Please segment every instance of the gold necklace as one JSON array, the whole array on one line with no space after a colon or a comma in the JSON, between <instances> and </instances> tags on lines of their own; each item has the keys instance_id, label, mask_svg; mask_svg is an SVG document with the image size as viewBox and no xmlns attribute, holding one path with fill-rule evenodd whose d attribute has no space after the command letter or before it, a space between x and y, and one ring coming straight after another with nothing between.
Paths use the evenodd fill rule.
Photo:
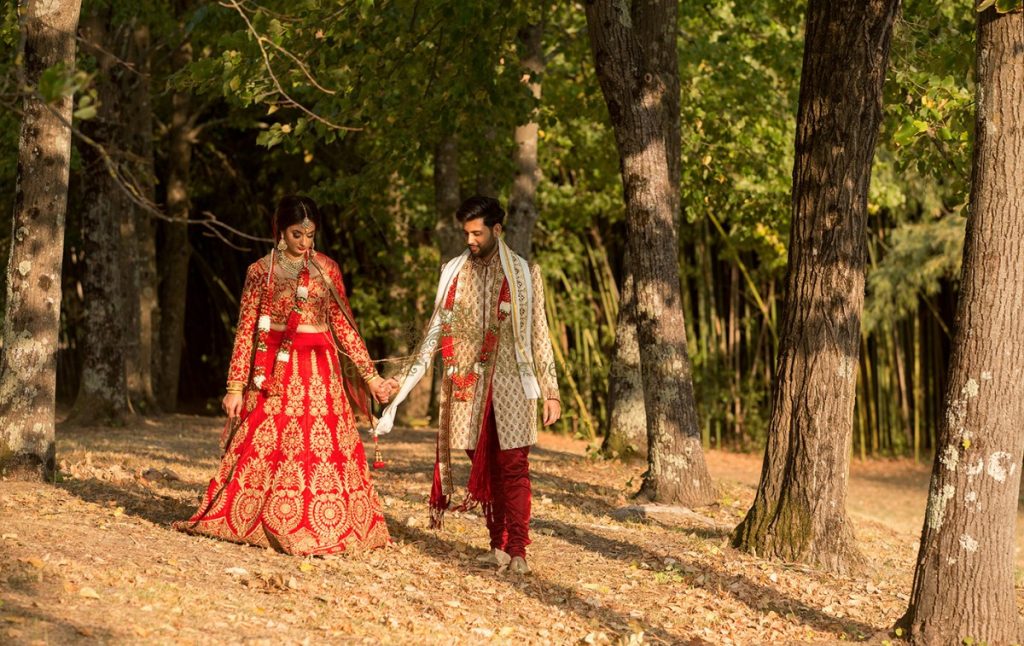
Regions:
<instances>
[{"instance_id":1,"label":"gold necklace","mask_svg":"<svg viewBox=\"0 0 1024 646\"><path fill-rule=\"evenodd\" d=\"M286 273L292 277L297 277L304 264L304 258L294 259L290 258L283 252L279 252L279 257L278 264Z\"/></svg>"}]
</instances>

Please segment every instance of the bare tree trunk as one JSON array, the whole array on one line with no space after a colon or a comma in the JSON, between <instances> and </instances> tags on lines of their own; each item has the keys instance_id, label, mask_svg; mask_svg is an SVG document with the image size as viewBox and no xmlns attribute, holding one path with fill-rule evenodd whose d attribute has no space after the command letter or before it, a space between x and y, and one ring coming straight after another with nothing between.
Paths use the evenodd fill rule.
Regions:
<instances>
[{"instance_id":1,"label":"bare tree trunk","mask_svg":"<svg viewBox=\"0 0 1024 646\"><path fill-rule=\"evenodd\" d=\"M51 476L55 467L55 437L54 430L56 357L61 299L61 269L70 163L72 96L65 96L48 106L36 96L24 96L11 242L7 273L7 297L3 328L3 350L0 359L0 477L38 479ZM74 68L80 0L29 0L22 8L21 60L24 72L23 85L36 87L43 72L58 64Z\"/></svg>"},{"instance_id":2,"label":"bare tree trunk","mask_svg":"<svg viewBox=\"0 0 1024 646\"><path fill-rule=\"evenodd\" d=\"M538 162L538 144L539 124L534 120L516 127L514 159L516 170L509 206L505 239L512 249L527 259L531 259L533 227L538 217L536 196L541 174ZM531 24L521 29L518 36L521 49L520 64L529 74L524 74L524 81L528 85L535 100L540 101L541 83L538 77L544 70L543 49L543 27L538 24Z\"/></svg>"},{"instance_id":3,"label":"bare tree trunk","mask_svg":"<svg viewBox=\"0 0 1024 646\"><path fill-rule=\"evenodd\" d=\"M759 487L752 507L733 535L734 546L763 556L810 563L834 571L850 571L861 563L845 507L860 338L860 320L864 295L866 204L873 156L882 113L882 93L893 23L900 0L811 0L808 7L793 179L793 205L785 309L781 323L779 355L774 378L767 447Z\"/></svg>"},{"instance_id":4,"label":"bare tree trunk","mask_svg":"<svg viewBox=\"0 0 1024 646\"><path fill-rule=\"evenodd\" d=\"M598 77L607 104L619 152L625 202L628 243L635 282L637 327L648 434L648 469L639 495L655 501L701 506L716 499L704 458L699 435L681 297L678 254L679 78L676 29L679 4L670 0L655 0L632 3L632 14L625 14L626 5L612 0L595 0L586 5L587 24Z\"/></svg>"},{"instance_id":5,"label":"bare tree trunk","mask_svg":"<svg viewBox=\"0 0 1024 646\"><path fill-rule=\"evenodd\" d=\"M992 7L979 15L977 46L977 87L975 141L971 203L968 217L955 333L926 516L908 611L902 621L914 644L1019 643L1023 640L1014 586L1015 526L1024 442L1024 271L1024 72L1024 12L1000 14Z\"/></svg>"},{"instance_id":6,"label":"bare tree trunk","mask_svg":"<svg viewBox=\"0 0 1024 646\"><path fill-rule=\"evenodd\" d=\"M438 218L434 228L441 254L441 261L445 262L458 255L464 248L463 236L455 218L455 214L461 202L460 187L458 139L453 132L444 132L435 149L434 162L434 172L435 204ZM438 421L442 368L438 354L432 364L430 400L428 408L431 424L435 426Z\"/></svg>"},{"instance_id":7,"label":"bare tree trunk","mask_svg":"<svg viewBox=\"0 0 1024 646\"><path fill-rule=\"evenodd\" d=\"M83 361L78 393L67 423L82 425L119 424L131 415L127 388L126 357L137 351L136 338L127 334L132 319L127 312L125 283L131 283L123 265L122 222L131 219L132 207L100 151L91 145L81 145L79 149L84 165L84 212L82 218L83 245L85 270L81 281L84 295L83 332L80 337ZM98 73L96 83L99 105L97 117L82 124L84 133L103 148L111 164L122 166L125 154L119 131L123 128L120 107L122 103L118 83L121 71L111 51L117 51L107 30L111 12L107 9L90 14L82 20L83 51L96 59Z\"/></svg>"},{"instance_id":8,"label":"bare tree trunk","mask_svg":"<svg viewBox=\"0 0 1024 646\"><path fill-rule=\"evenodd\" d=\"M441 252L441 260L444 262L458 255L464 248L462 233L457 226L455 215L460 203L459 155L457 137L451 133L445 133L436 146L434 160L434 173L435 203L438 217L435 230Z\"/></svg>"},{"instance_id":9,"label":"bare tree trunk","mask_svg":"<svg viewBox=\"0 0 1024 646\"><path fill-rule=\"evenodd\" d=\"M602 452L609 457L627 459L634 456L647 454L647 428L643 387L640 365L640 351L637 338L636 319L635 285L628 250L623 263L623 279L615 335L615 346L609 374L609 392L608 397L609 427L602 446Z\"/></svg>"},{"instance_id":10,"label":"bare tree trunk","mask_svg":"<svg viewBox=\"0 0 1024 646\"><path fill-rule=\"evenodd\" d=\"M134 284L127 294L126 308L132 310L133 324L129 331L137 340L133 341L136 351L128 356L128 385L132 403L142 412L156 409L154 392L156 361L155 349L159 347L159 316L155 221L146 209L134 205L133 210L132 227L121 229L126 245L134 250L135 267L127 268ZM151 100L150 29L145 20L137 17L127 37L124 58L135 66L136 73L124 75L124 122L129 151L132 155L131 169L144 199L151 204L155 203L155 180L153 138L153 118Z\"/></svg>"},{"instance_id":11,"label":"bare tree trunk","mask_svg":"<svg viewBox=\"0 0 1024 646\"><path fill-rule=\"evenodd\" d=\"M160 378L158 401L163 411L174 412L177 403L181 362L184 345L184 331L190 246L188 237L190 167L192 148L192 132L190 94L186 91L176 91L172 97L172 112L169 138L167 190L167 215L175 222L167 223L161 255L163 276L160 285L160 342L161 365L158 373ZM190 64L192 57L191 44L185 41L173 56L175 69Z\"/></svg>"}]
</instances>

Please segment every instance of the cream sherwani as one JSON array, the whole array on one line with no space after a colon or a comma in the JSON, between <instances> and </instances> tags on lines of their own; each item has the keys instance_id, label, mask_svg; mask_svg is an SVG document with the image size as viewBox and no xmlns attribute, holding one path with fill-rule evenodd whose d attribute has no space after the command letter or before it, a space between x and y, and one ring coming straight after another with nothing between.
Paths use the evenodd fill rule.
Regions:
<instances>
[{"instance_id":1,"label":"cream sherwani","mask_svg":"<svg viewBox=\"0 0 1024 646\"><path fill-rule=\"evenodd\" d=\"M450 394L447 388L442 390L441 411L450 405L450 449L475 449L478 440L489 384L500 447L502 451L536 444L538 424L537 400L526 397L515 352L513 318L509 316L500 322L498 346L481 379L477 382L473 398L468 401L449 400ZM498 253L487 262L471 257L459 270L453 325L454 354L460 373L465 374L478 360L486 329L496 317L498 300L504 276ZM557 379L545 308L544 288L539 266L529 263L530 277L533 291L532 312L526 313L526 298L511 305L520 309L521 317L529 314L532 327L532 359L543 399L559 399Z\"/></svg>"}]
</instances>

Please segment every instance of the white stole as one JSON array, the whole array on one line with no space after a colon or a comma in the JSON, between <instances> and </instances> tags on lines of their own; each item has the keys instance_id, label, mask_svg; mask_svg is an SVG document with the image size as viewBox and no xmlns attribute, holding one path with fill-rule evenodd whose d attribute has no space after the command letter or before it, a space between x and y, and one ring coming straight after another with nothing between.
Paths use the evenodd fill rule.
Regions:
<instances>
[{"instance_id":1,"label":"white stole","mask_svg":"<svg viewBox=\"0 0 1024 646\"><path fill-rule=\"evenodd\" d=\"M517 363L526 399L540 399L540 389L532 356L532 311L533 289L528 262L511 250L503 240L498 239L499 257L503 273L509 283L512 305L513 333ZM435 306L424 338L418 348L412 365L405 374L399 390L395 397L382 413L373 431L374 435L382 435L392 430L398 407L428 371L442 335L442 305L452 283L470 256L467 250L443 266L435 299ZM525 304L525 315L520 310L520 304Z\"/></svg>"}]
</instances>

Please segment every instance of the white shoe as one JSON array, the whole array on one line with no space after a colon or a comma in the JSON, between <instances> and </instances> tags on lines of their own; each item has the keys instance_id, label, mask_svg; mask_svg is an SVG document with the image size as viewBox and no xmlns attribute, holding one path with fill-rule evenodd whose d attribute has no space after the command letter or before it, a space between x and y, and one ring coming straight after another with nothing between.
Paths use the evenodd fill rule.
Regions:
<instances>
[{"instance_id":1,"label":"white shoe","mask_svg":"<svg viewBox=\"0 0 1024 646\"><path fill-rule=\"evenodd\" d=\"M509 554L497 548L493 548L477 557L477 561L486 564L498 566L499 568L504 567L509 565L511 558Z\"/></svg>"},{"instance_id":2,"label":"white shoe","mask_svg":"<svg viewBox=\"0 0 1024 646\"><path fill-rule=\"evenodd\" d=\"M509 567L512 572L518 574L530 574L531 570L525 559L522 557L517 556L512 558Z\"/></svg>"}]
</instances>

